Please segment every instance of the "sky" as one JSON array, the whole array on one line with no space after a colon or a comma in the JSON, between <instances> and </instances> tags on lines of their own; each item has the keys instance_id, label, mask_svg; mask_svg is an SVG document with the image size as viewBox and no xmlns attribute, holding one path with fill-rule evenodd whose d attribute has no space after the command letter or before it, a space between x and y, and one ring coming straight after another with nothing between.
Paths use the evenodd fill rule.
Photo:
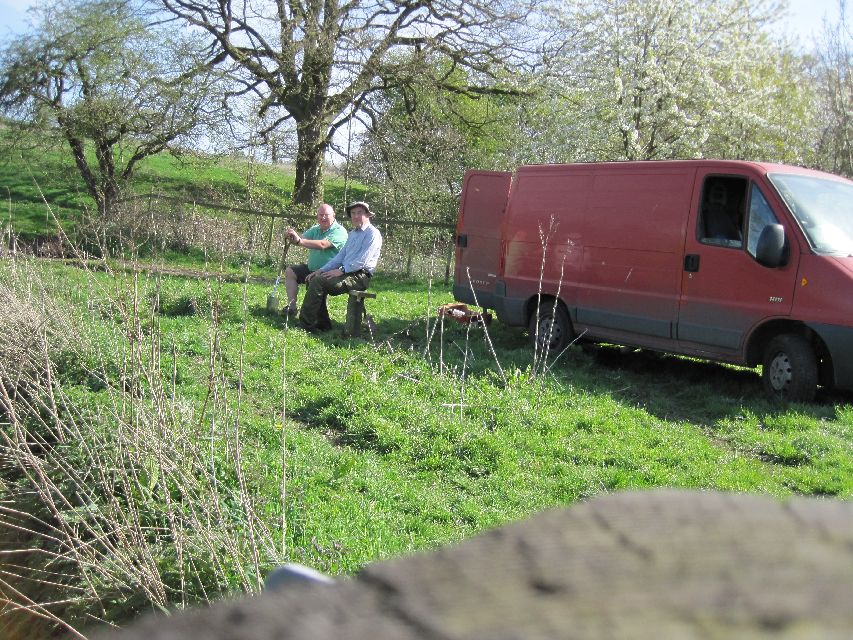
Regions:
<instances>
[{"instance_id":1,"label":"sky","mask_svg":"<svg viewBox=\"0 0 853 640\"><path fill-rule=\"evenodd\" d=\"M788 17L781 21L780 27L788 34L798 38L800 46L807 49L822 30L825 19L834 25L840 22L838 0L788 0ZM848 1L847 13L849 22L850 11L853 7ZM1 3L7 0L0 0Z\"/></svg>"},{"instance_id":2,"label":"sky","mask_svg":"<svg viewBox=\"0 0 853 640\"><path fill-rule=\"evenodd\" d=\"M780 28L786 33L797 39L803 48L807 49L822 27L823 20L825 16L836 22L838 21L838 0L788 0L789 16L781 22ZM32 4L32 0L0 0L0 43L7 41L10 35L23 32L26 28L26 8ZM853 12L853 2L849 10Z\"/></svg>"},{"instance_id":3,"label":"sky","mask_svg":"<svg viewBox=\"0 0 853 640\"><path fill-rule=\"evenodd\" d=\"M25 25L26 11L27 7L31 4L30 0L0 0L0 41L6 40L10 32L17 33L24 29Z\"/></svg>"}]
</instances>

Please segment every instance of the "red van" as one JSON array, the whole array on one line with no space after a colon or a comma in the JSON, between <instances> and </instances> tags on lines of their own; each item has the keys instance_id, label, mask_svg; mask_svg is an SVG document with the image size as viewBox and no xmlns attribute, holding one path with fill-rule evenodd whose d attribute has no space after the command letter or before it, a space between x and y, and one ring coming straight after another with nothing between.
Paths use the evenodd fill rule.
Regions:
<instances>
[{"instance_id":1,"label":"red van","mask_svg":"<svg viewBox=\"0 0 853 640\"><path fill-rule=\"evenodd\" d=\"M557 354L576 337L751 366L762 364L765 389L775 397L801 401L813 399L817 385L853 390L853 182L835 175L789 166L750 162L708 161L629 162L522 166L514 173L470 171L466 174L458 219L454 292L455 300L491 309L504 324L528 327L535 346Z\"/></svg>"}]
</instances>

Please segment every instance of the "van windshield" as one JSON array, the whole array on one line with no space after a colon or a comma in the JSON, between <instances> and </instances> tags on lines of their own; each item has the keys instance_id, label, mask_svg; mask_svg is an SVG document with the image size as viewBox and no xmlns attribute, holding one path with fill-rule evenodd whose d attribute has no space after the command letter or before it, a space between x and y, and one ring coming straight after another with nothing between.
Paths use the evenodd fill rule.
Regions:
<instances>
[{"instance_id":1,"label":"van windshield","mask_svg":"<svg viewBox=\"0 0 853 640\"><path fill-rule=\"evenodd\" d=\"M813 176L796 174L770 173L768 177L794 215L815 252L837 255L853 256L853 183L840 180L825 179Z\"/></svg>"}]
</instances>

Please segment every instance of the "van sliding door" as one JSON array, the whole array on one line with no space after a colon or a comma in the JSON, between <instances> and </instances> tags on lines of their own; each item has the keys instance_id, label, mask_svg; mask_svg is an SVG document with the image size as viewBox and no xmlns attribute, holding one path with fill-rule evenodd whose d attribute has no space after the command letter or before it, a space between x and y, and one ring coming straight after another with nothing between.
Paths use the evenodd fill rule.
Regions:
<instances>
[{"instance_id":1,"label":"van sliding door","mask_svg":"<svg viewBox=\"0 0 853 640\"><path fill-rule=\"evenodd\" d=\"M597 172L590 188L586 223L581 243L583 247L583 270L578 292L576 331L588 329L592 335L624 343L655 348L670 348L678 309L681 254L695 170L677 165L665 166L650 164L622 168L609 166Z\"/></svg>"}]
</instances>

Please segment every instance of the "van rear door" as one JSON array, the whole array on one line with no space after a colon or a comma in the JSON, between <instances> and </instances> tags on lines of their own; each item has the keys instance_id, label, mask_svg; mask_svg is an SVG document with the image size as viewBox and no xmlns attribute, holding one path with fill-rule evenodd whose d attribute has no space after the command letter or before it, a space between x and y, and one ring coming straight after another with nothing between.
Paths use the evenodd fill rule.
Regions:
<instances>
[{"instance_id":1,"label":"van rear door","mask_svg":"<svg viewBox=\"0 0 853 640\"><path fill-rule=\"evenodd\" d=\"M766 224L789 224L778 212L781 205L760 175L708 167L697 172L690 223L685 241L685 252L682 274L682 288L677 327L678 342L685 351L738 362L743 349L745 336L762 320L790 316L799 254L795 241L785 265L773 268L760 265L754 257L758 236ZM791 243L794 235L786 228L786 235Z\"/></svg>"},{"instance_id":2,"label":"van rear door","mask_svg":"<svg viewBox=\"0 0 853 640\"><path fill-rule=\"evenodd\" d=\"M456 300L473 304L472 287L476 292L477 302L481 307L494 308L494 291L499 272L501 257L501 239L502 223L508 201L512 177L511 172L487 172L473 171L466 174L462 192L456 238L454 296Z\"/></svg>"}]
</instances>

